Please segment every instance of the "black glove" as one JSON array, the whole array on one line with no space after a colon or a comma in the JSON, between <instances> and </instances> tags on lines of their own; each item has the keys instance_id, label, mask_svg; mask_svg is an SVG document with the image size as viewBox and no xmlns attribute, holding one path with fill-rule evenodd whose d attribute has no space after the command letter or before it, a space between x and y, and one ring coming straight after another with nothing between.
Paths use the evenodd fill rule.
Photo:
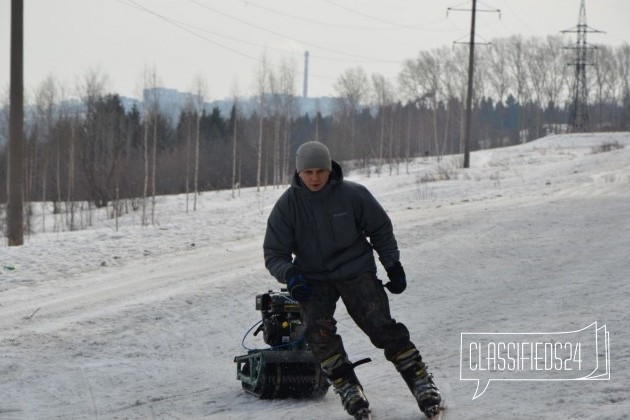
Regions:
<instances>
[{"instance_id":1,"label":"black glove","mask_svg":"<svg viewBox=\"0 0 630 420\"><path fill-rule=\"evenodd\" d=\"M305 302L310 300L312 293L312 289L304 275L295 269L291 269L287 274L288 279L287 282L287 287L290 294L292 298L299 302Z\"/></svg>"},{"instance_id":2,"label":"black glove","mask_svg":"<svg viewBox=\"0 0 630 420\"><path fill-rule=\"evenodd\" d=\"M395 294L399 294L403 292L406 288L406 276L403 267L399 261L393 265L386 269L387 275L390 281L385 286L391 293Z\"/></svg>"}]
</instances>

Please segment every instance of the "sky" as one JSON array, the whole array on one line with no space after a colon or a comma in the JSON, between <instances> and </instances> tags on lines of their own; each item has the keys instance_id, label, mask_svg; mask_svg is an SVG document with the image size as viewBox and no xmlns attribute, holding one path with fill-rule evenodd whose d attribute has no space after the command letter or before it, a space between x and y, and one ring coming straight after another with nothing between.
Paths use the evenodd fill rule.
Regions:
<instances>
[{"instance_id":1,"label":"sky","mask_svg":"<svg viewBox=\"0 0 630 420\"><path fill-rule=\"evenodd\" d=\"M256 93L256 78L265 57L270 69L278 70L283 62L296 66L296 94L302 94L304 52L309 51L309 96L333 96L335 80L347 69L360 66L369 74L381 74L394 82L403 61L417 56L418 52L441 47L466 48L470 32L470 12L454 9L470 9L471 1L449 0L109 0L25 0L25 86L28 96L50 75L72 95L88 73L95 72L106 77L108 90L125 96L140 97L146 74L154 70L160 85L182 91L194 91L200 80L206 98L221 99L235 95L246 96ZM525 37L555 35L577 25L580 0L486 0L477 4L479 10L476 29L478 43L520 34ZM630 12L630 0L586 0L587 24L606 33L590 35L589 41L615 46L630 41L630 26L626 23ZM0 5L0 95L7 97L10 76L10 0L1 0ZM574 42L574 34L566 34L567 43Z\"/></svg>"},{"instance_id":2,"label":"sky","mask_svg":"<svg viewBox=\"0 0 630 420\"><path fill-rule=\"evenodd\" d=\"M461 156L415 159L390 176L386 165L380 177L355 170L345 175L369 189L391 217L409 287L401 295L388 295L393 317L406 325L448 403L447 419L624 419L630 409L630 296L628 242L630 235L630 133L590 133L546 137L517 146L471 152L471 168L461 169ZM284 188L244 189L233 199L230 190L205 192L198 197L197 210L186 213L185 194L157 197L154 225L141 226L140 211L124 213L117 222L108 217L111 207L75 213L80 230L68 231L64 212L52 213L52 204L33 203L32 232L21 247L0 247L0 416L3 420L68 419L350 420L332 390L320 400L260 400L242 391L233 357L247 353L246 348L266 348L261 335L246 334L262 317L255 307L255 295L281 287L264 267L262 246L267 217ZM420 420L419 409L396 370L356 326L340 301L334 317L351 361L370 357L372 361L356 369L377 420ZM462 355L463 332L470 341L484 331L511 335L493 338L512 345L535 341L546 346L536 370L549 362L548 342L575 343L576 354L553 353L565 363L543 371L498 369L494 372L473 371ZM531 333L577 331L595 323L609 331L609 345L592 352L597 335L547 334L547 339ZM609 380L582 380L599 361L597 373L609 368ZM477 378L489 387L473 401ZM595 153L605 145L618 144L608 152ZM387 278L379 263L379 278Z\"/></svg>"}]
</instances>

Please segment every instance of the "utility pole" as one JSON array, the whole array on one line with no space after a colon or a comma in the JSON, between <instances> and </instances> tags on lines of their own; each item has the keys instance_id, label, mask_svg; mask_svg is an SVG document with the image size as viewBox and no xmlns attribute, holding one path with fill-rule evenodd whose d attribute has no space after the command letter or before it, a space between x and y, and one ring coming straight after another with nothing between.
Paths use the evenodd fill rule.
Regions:
<instances>
[{"instance_id":1,"label":"utility pole","mask_svg":"<svg viewBox=\"0 0 630 420\"><path fill-rule=\"evenodd\" d=\"M23 10L23 0L11 0L11 19L10 96L9 147L7 219L7 237L9 246L23 246L23 166L24 140L23 127L24 123L23 96Z\"/></svg>"},{"instance_id":2,"label":"utility pole","mask_svg":"<svg viewBox=\"0 0 630 420\"><path fill-rule=\"evenodd\" d=\"M574 82L572 88L572 97L568 123L570 132L587 132L589 127L588 106L588 92L586 72L586 66L591 64L587 58L588 50L598 48L587 44L587 33L601 33L603 32L589 27L586 22L585 0L581 0L578 22L577 26L560 32L565 33L577 33L577 39L574 46L564 48L575 50L575 60L567 65L575 67L574 74Z\"/></svg>"},{"instance_id":3,"label":"utility pole","mask_svg":"<svg viewBox=\"0 0 630 420\"><path fill-rule=\"evenodd\" d=\"M473 89L474 63L475 30L476 10L476 0L472 0L471 27L470 35L469 52L468 80L467 91L466 114L465 136L464 151L464 161L463 168L470 168L470 154L471 132L472 103Z\"/></svg>"},{"instance_id":4,"label":"utility pole","mask_svg":"<svg viewBox=\"0 0 630 420\"><path fill-rule=\"evenodd\" d=\"M475 33L477 6L477 0L472 0L471 19L471 25L469 45L468 81L467 86L466 113L465 133L464 152L464 159L463 168L470 168L470 153L472 122L472 99L474 91L473 89L474 69L474 59ZM468 11L467 9L449 8L447 10L447 16L449 11ZM499 9L484 10L479 11L488 12L495 12L500 13Z\"/></svg>"}]
</instances>

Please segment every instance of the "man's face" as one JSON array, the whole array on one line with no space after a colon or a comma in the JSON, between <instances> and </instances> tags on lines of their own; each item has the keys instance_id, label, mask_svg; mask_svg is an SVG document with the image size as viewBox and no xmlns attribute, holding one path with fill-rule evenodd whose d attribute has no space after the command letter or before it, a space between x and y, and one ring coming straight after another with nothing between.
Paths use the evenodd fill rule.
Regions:
<instances>
[{"instance_id":1,"label":"man's face","mask_svg":"<svg viewBox=\"0 0 630 420\"><path fill-rule=\"evenodd\" d=\"M309 190L313 192L317 192L324 188L328 181L330 176L330 172L324 169L314 168L310 168L304 170L299 173L300 178L304 184Z\"/></svg>"}]
</instances>

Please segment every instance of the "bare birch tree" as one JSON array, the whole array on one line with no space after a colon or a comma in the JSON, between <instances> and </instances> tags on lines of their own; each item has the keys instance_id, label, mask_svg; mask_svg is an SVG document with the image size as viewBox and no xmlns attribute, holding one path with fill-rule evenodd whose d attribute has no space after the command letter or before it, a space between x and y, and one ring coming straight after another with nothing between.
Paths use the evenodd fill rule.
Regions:
<instances>
[{"instance_id":1,"label":"bare birch tree","mask_svg":"<svg viewBox=\"0 0 630 420\"><path fill-rule=\"evenodd\" d=\"M204 108L205 95L207 89L204 81L200 76L196 78L194 85L194 100L196 118L195 137L195 146L194 169L194 192L193 211L196 211L197 205L197 197L199 194L199 173L200 151L200 142L201 120Z\"/></svg>"},{"instance_id":2,"label":"bare birch tree","mask_svg":"<svg viewBox=\"0 0 630 420\"><path fill-rule=\"evenodd\" d=\"M443 148L440 148L438 138L438 116L437 112L438 104L442 90L442 74L444 70L445 59L444 61L438 51L421 51L416 59L412 60L405 60L402 71L399 75L399 82L403 92L407 97L412 99L423 98L427 99L432 111L432 135L436 154L439 158L442 154Z\"/></svg>"},{"instance_id":3,"label":"bare birch tree","mask_svg":"<svg viewBox=\"0 0 630 420\"><path fill-rule=\"evenodd\" d=\"M555 132L557 132L556 109L560 104L562 93L566 88L569 67L567 65L568 61L565 56L564 42L561 36L548 36L543 47L547 58L547 64L548 82L545 88L545 106L547 109L551 108L549 115L550 121L548 121Z\"/></svg>"},{"instance_id":4,"label":"bare birch tree","mask_svg":"<svg viewBox=\"0 0 630 420\"><path fill-rule=\"evenodd\" d=\"M159 101L158 78L156 68L146 68L144 75L143 103L144 125L143 141L144 167L143 197L142 212L142 225L148 225L147 214L147 202L149 190L149 181L151 184L151 224L155 224L155 187L157 136L157 129L159 109ZM149 124L151 124L152 136L152 141L149 145ZM151 149L151 159L149 159L149 152Z\"/></svg>"},{"instance_id":5,"label":"bare birch tree","mask_svg":"<svg viewBox=\"0 0 630 420\"><path fill-rule=\"evenodd\" d=\"M357 120L360 108L364 105L369 96L369 83L367 75L365 71L362 67L354 67L346 70L336 81L333 88L337 94L337 112L340 117L342 126L347 127L347 141L349 144L348 156L351 160L357 158L356 147L358 139ZM368 150L362 150L363 165L367 165Z\"/></svg>"},{"instance_id":6,"label":"bare birch tree","mask_svg":"<svg viewBox=\"0 0 630 420\"><path fill-rule=\"evenodd\" d=\"M290 182L289 177L292 172L289 168L290 160L292 122L297 114L297 103L295 94L296 88L296 64L294 60L290 61L286 60L281 64L281 91L284 93L282 105L284 118L284 123L281 148L281 180L282 184Z\"/></svg>"},{"instance_id":7,"label":"bare birch tree","mask_svg":"<svg viewBox=\"0 0 630 420\"><path fill-rule=\"evenodd\" d=\"M75 217L77 202L75 194L76 186L76 154L77 132L80 126L79 117L80 110L75 108L70 113L68 126L69 132L67 149L68 147L68 157L67 178L65 203L66 223L69 230L73 231L77 229Z\"/></svg>"},{"instance_id":8,"label":"bare birch tree","mask_svg":"<svg viewBox=\"0 0 630 420\"><path fill-rule=\"evenodd\" d=\"M189 96L184 106L184 111L182 115L185 120L180 122L185 126L186 147L185 158L185 185L186 207L186 213L188 213L189 209L190 180L191 172L191 145L192 141L195 110L195 106L193 97Z\"/></svg>"},{"instance_id":9,"label":"bare birch tree","mask_svg":"<svg viewBox=\"0 0 630 420\"><path fill-rule=\"evenodd\" d=\"M622 106L622 114L620 118L620 124L619 128L626 130L630 128L630 44L624 43L616 49L616 54L618 74L620 82L621 97L619 100Z\"/></svg>"},{"instance_id":10,"label":"bare birch tree","mask_svg":"<svg viewBox=\"0 0 630 420\"><path fill-rule=\"evenodd\" d=\"M56 127L54 139L55 179L55 195L53 211L55 216L54 223L54 231L62 230L64 220L62 206L64 201L63 192L63 185L62 170L63 164L69 165L69 148L67 145L69 134L69 127L72 121L71 116L71 110L67 100L68 92L64 85L58 83L59 100L57 104L56 121Z\"/></svg>"},{"instance_id":11,"label":"bare birch tree","mask_svg":"<svg viewBox=\"0 0 630 420\"><path fill-rule=\"evenodd\" d=\"M232 198L235 198L235 190L237 187L237 182L236 178L237 172L236 170L237 166L237 160L238 118L238 98L234 97L234 99L231 111L232 131L232 171L231 184ZM238 183L239 191L240 194L240 183Z\"/></svg>"},{"instance_id":12,"label":"bare birch tree","mask_svg":"<svg viewBox=\"0 0 630 420\"><path fill-rule=\"evenodd\" d=\"M273 139L271 147L272 155L272 180L274 187L279 187L279 176L280 146L280 139L282 112L282 95L279 78L272 69L268 73L268 83L271 107L270 108L270 112L273 116Z\"/></svg>"},{"instance_id":13,"label":"bare birch tree","mask_svg":"<svg viewBox=\"0 0 630 420\"><path fill-rule=\"evenodd\" d=\"M393 144L394 140L392 135L394 114L392 107L394 99L394 88L391 82L386 79L382 74L372 74L372 91L374 94L374 98L379 110L379 130L378 153L378 161L381 168L384 163L384 156L387 136L387 157L390 167L390 175L392 170L392 158Z\"/></svg>"},{"instance_id":14,"label":"bare birch tree","mask_svg":"<svg viewBox=\"0 0 630 420\"><path fill-rule=\"evenodd\" d=\"M602 45L594 50L594 63L592 76L595 87L595 103L597 104L596 123L599 130L606 129L612 119L607 115L609 106L614 102L613 95L614 90L610 88L615 84L612 81L616 72L616 61L614 55L613 48Z\"/></svg>"},{"instance_id":15,"label":"bare birch tree","mask_svg":"<svg viewBox=\"0 0 630 420\"><path fill-rule=\"evenodd\" d=\"M266 55L263 55L257 74L256 82L256 86L258 98L258 130L257 153L257 163L256 182L257 192L261 191L260 190L262 179L262 168L263 146L263 139L264 119L266 111L267 78L268 64Z\"/></svg>"},{"instance_id":16,"label":"bare birch tree","mask_svg":"<svg viewBox=\"0 0 630 420\"><path fill-rule=\"evenodd\" d=\"M296 67L294 61L283 60L278 67L277 72L269 71L269 89L272 101L272 110L274 117L273 164L273 184L277 187L284 183L289 172L288 166L290 143L291 123L295 116L296 100L295 102L296 76Z\"/></svg>"},{"instance_id":17,"label":"bare birch tree","mask_svg":"<svg viewBox=\"0 0 630 420\"><path fill-rule=\"evenodd\" d=\"M508 66L511 79L511 85L514 90L517 102L520 104L519 127L519 142L524 142L528 138L524 130L526 119L526 103L530 96L530 89L526 65L525 41L521 35L513 36L508 39L508 46L507 50L509 55Z\"/></svg>"},{"instance_id":18,"label":"bare birch tree","mask_svg":"<svg viewBox=\"0 0 630 420\"><path fill-rule=\"evenodd\" d=\"M453 113L452 107L453 101L451 100L453 97L458 105L458 140L456 146L453 151L459 153L464 153L466 136L466 109L465 105L467 96L469 53L468 49L462 48L456 48L452 53L448 53L446 49L442 50L446 59L444 75L442 79L444 92L447 99L446 109L447 113L445 125L444 142L446 143L449 134L448 130L450 118ZM475 81L473 88L473 96L477 90L479 84ZM476 62L481 63L481 54L476 53ZM475 71L475 76L480 75L479 66L478 64Z\"/></svg>"},{"instance_id":19,"label":"bare birch tree","mask_svg":"<svg viewBox=\"0 0 630 420\"><path fill-rule=\"evenodd\" d=\"M535 106L535 118L533 138L540 138L540 129L542 125L542 114L541 110L543 106L545 88L549 85L548 61L549 61L542 43L539 38L531 38L525 44L525 53L524 53L527 72L533 95L531 96Z\"/></svg>"},{"instance_id":20,"label":"bare birch tree","mask_svg":"<svg viewBox=\"0 0 630 420\"><path fill-rule=\"evenodd\" d=\"M79 93L81 97L84 109L83 123L79 135L81 141L75 144L80 158L79 162L83 177L83 181L87 186L90 199L88 205L93 204L97 207L103 207L108 203L109 193L102 175L108 172L109 160L111 149L105 137L105 133L102 126L104 122L101 118L100 108L105 96L105 90L108 83L107 76L98 70L90 69L84 75L79 88ZM88 214L88 223L91 223L90 214Z\"/></svg>"},{"instance_id":21,"label":"bare birch tree","mask_svg":"<svg viewBox=\"0 0 630 420\"><path fill-rule=\"evenodd\" d=\"M43 153L41 164L40 183L41 181L41 203L42 231L46 232L46 225L47 203L48 199L47 194L47 185L49 181L48 171L50 163L50 157L56 155L58 156L58 152L53 154L53 137L52 135L55 122L54 117L54 113L55 103L57 99L56 85L53 77L50 74L39 86L35 94L36 123L38 127L37 133L38 135L37 144L49 150ZM55 202L55 213L57 204Z\"/></svg>"},{"instance_id":22,"label":"bare birch tree","mask_svg":"<svg viewBox=\"0 0 630 420\"><path fill-rule=\"evenodd\" d=\"M488 48L482 50L480 55L488 69L487 76L487 81L495 98L499 102L503 102L507 95L510 84L510 77L508 71L508 55L507 48L510 48L504 40L494 40Z\"/></svg>"}]
</instances>

